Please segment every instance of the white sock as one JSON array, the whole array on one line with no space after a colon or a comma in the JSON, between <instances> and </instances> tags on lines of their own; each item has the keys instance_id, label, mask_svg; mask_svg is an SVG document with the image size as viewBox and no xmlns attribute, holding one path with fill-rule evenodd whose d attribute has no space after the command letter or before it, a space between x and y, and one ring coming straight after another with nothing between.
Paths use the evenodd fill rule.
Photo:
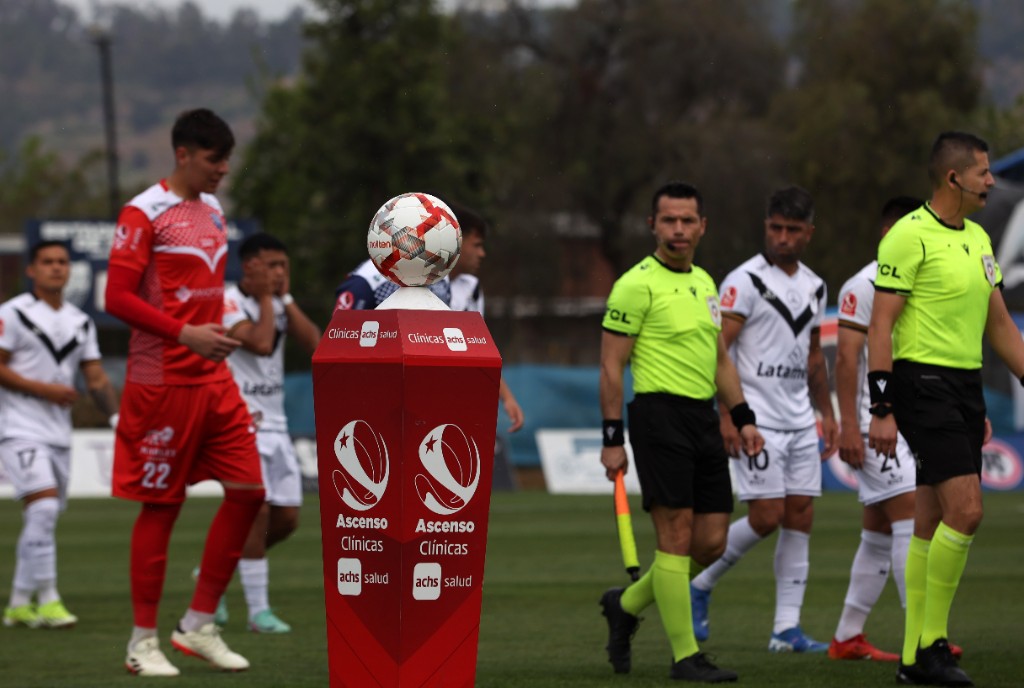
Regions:
<instances>
[{"instance_id":1,"label":"white sock","mask_svg":"<svg viewBox=\"0 0 1024 688\"><path fill-rule=\"evenodd\" d=\"M17 561L14 587L21 591L36 591L38 595L38 603L43 604L59 599L56 589L56 550L54 533L59 511L59 500L55 497L45 497L32 502L23 509L23 526L17 546Z\"/></svg>"},{"instance_id":2,"label":"white sock","mask_svg":"<svg viewBox=\"0 0 1024 688\"><path fill-rule=\"evenodd\" d=\"M835 635L836 640L844 641L863 633L864 625L869 614L884 589L891 565L892 536L862 529L860 543L851 566L850 579L844 606Z\"/></svg>"},{"instance_id":3,"label":"white sock","mask_svg":"<svg viewBox=\"0 0 1024 688\"><path fill-rule=\"evenodd\" d=\"M27 544L23 543L24 537L24 526L16 548L15 569L10 599L8 606L12 608L23 606L31 603L36 585L30 568Z\"/></svg>"},{"instance_id":4,"label":"white sock","mask_svg":"<svg viewBox=\"0 0 1024 688\"><path fill-rule=\"evenodd\" d=\"M214 613L206 613L197 611L189 608L179 622L179 626L183 632L194 632L199 630L204 626L213 622L214 618Z\"/></svg>"},{"instance_id":5,"label":"white sock","mask_svg":"<svg viewBox=\"0 0 1024 688\"><path fill-rule=\"evenodd\" d=\"M149 628L134 626L132 632L128 645L129 653L135 644L144 639L157 636L157 628Z\"/></svg>"},{"instance_id":6,"label":"white sock","mask_svg":"<svg viewBox=\"0 0 1024 688\"><path fill-rule=\"evenodd\" d=\"M31 603L32 599L33 591L31 590L20 589L16 587L12 587L8 607L13 608L20 607Z\"/></svg>"},{"instance_id":7,"label":"white sock","mask_svg":"<svg viewBox=\"0 0 1024 688\"><path fill-rule=\"evenodd\" d=\"M906 588L905 575L907 555L914 526L913 518L893 522L891 526L893 531L892 539L891 562L893 577L897 586L901 607L906 608Z\"/></svg>"},{"instance_id":8,"label":"white sock","mask_svg":"<svg viewBox=\"0 0 1024 688\"><path fill-rule=\"evenodd\" d=\"M709 591L713 589L719 579L751 549L763 539L750 525L748 517L744 517L732 523L728 532L726 548L722 556L709 566L696 577L692 581L693 586L701 590Z\"/></svg>"},{"instance_id":9,"label":"white sock","mask_svg":"<svg viewBox=\"0 0 1024 688\"><path fill-rule=\"evenodd\" d=\"M239 576L244 592L250 620L259 613L269 608L269 568L268 561L265 557L258 559L240 559L238 565Z\"/></svg>"},{"instance_id":10,"label":"white sock","mask_svg":"<svg viewBox=\"0 0 1024 688\"><path fill-rule=\"evenodd\" d=\"M799 625L801 609L806 588L809 565L809 534L789 529L780 529L774 557L774 570L776 581L776 608L773 632L779 633Z\"/></svg>"}]
</instances>

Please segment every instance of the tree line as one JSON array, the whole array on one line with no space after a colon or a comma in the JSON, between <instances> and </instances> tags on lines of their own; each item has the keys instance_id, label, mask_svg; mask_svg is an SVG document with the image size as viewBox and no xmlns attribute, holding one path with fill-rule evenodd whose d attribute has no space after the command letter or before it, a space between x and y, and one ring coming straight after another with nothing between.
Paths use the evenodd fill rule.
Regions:
<instances>
[{"instance_id":1,"label":"tree line","mask_svg":"<svg viewBox=\"0 0 1024 688\"><path fill-rule=\"evenodd\" d=\"M585 0L557 7L513 0L494 10L494 3L466 0L447 10L430 0L316 0L319 12L303 21L301 59L288 80L276 78L287 65L262 72L255 137L235 158L230 194L235 216L254 217L290 244L295 276L311 312L326 322L334 287L365 255L366 227L377 208L390 197L409 189L432 192L479 209L493 224L483 278L489 297L548 296L559 292L566 273L587 272L594 257L565 249L559 236L591 237L612 274L619 274L653 247L645 225L652 189L667 179L689 180L704 191L709 228L696 260L717 279L761 248L764 199L779 186L799 183L816 197L818 229L806 259L833 290L875 254L879 207L891 194L929 195L925 163L932 139L942 130L964 128L990 139L994 157L1022 146L1024 108L985 90L985 75L995 62L980 37L1012 44L994 25L1024 24L1024 9L992 0L713 0ZM201 40L146 34L141 40L172 43L193 62L161 65L157 79L167 84L188 73L215 73L240 55L210 54L217 37L193 14ZM95 159L63 171L88 176L97 172ZM20 158L45 158L46 150L29 149ZM216 99L201 103L223 111Z\"/></svg>"}]
</instances>

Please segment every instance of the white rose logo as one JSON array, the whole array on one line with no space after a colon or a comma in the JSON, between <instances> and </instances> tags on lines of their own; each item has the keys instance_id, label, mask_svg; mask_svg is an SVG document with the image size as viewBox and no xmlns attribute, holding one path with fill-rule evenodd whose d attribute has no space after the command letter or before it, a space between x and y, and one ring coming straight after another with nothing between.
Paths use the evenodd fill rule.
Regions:
<instances>
[{"instance_id":1,"label":"white rose logo","mask_svg":"<svg viewBox=\"0 0 1024 688\"><path fill-rule=\"evenodd\" d=\"M472 498L479 484L481 469L481 459L476 443L454 424L443 424L436 427L425 436L419 445L418 456L424 471L416 475L414 482L417 493L424 505L436 514L445 515L454 514L466 506Z\"/></svg>"},{"instance_id":2,"label":"white rose logo","mask_svg":"<svg viewBox=\"0 0 1024 688\"><path fill-rule=\"evenodd\" d=\"M333 483L339 496L346 505L357 511L366 511L376 505L382 497L387 486L389 474L389 464L387 448L381 436L367 423L361 420L354 420L345 425L339 432L334 443L334 449L340 468L333 471Z\"/></svg>"}]
</instances>

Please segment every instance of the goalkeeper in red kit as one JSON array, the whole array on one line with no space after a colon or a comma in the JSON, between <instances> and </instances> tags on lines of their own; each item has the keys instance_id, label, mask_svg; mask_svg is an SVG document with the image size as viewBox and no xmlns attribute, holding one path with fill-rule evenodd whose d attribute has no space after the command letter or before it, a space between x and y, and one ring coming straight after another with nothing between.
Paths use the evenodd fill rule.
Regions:
<instances>
[{"instance_id":1,"label":"goalkeeper in red kit","mask_svg":"<svg viewBox=\"0 0 1024 688\"><path fill-rule=\"evenodd\" d=\"M173 647L228 672L247 669L250 662L227 647L213 621L215 609L235 570L245 539L265 496L252 419L224 360L241 343L226 336L222 325L224 276L228 248L225 218L214 193L228 169L235 138L227 124L209 109L182 112L173 126L171 137L176 166L170 175L132 199L121 211L110 255L106 300L107 311L132 326L130 348L115 445L113 495L143 503L131 536L130 573L134 626L127 650L126 665L130 672L145 676L176 676L180 672L161 651L156 628L171 532L184 501L186 486L209 478L221 482L225 497L208 531L200 572L190 605L170 636Z\"/></svg>"}]
</instances>

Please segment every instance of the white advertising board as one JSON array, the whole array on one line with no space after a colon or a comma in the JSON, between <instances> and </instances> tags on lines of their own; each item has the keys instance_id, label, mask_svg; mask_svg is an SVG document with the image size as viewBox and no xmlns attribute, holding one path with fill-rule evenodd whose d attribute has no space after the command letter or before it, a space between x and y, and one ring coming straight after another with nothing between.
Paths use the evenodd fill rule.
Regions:
<instances>
[{"instance_id":1,"label":"white advertising board","mask_svg":"<svg viewBox=\"0 0 1024 688\"><path fill-rule=\"evenodd\" d=\"M607 478L600 460L602 442L600 429L541 429L535 433L547 490L554 494L611 494L614 486ZM632 468L632 455L627 434L625 447L631 467L626 473L625 483L628 494L640 494L640 488L636 473Z\"/></svg>"}]
</instances>

